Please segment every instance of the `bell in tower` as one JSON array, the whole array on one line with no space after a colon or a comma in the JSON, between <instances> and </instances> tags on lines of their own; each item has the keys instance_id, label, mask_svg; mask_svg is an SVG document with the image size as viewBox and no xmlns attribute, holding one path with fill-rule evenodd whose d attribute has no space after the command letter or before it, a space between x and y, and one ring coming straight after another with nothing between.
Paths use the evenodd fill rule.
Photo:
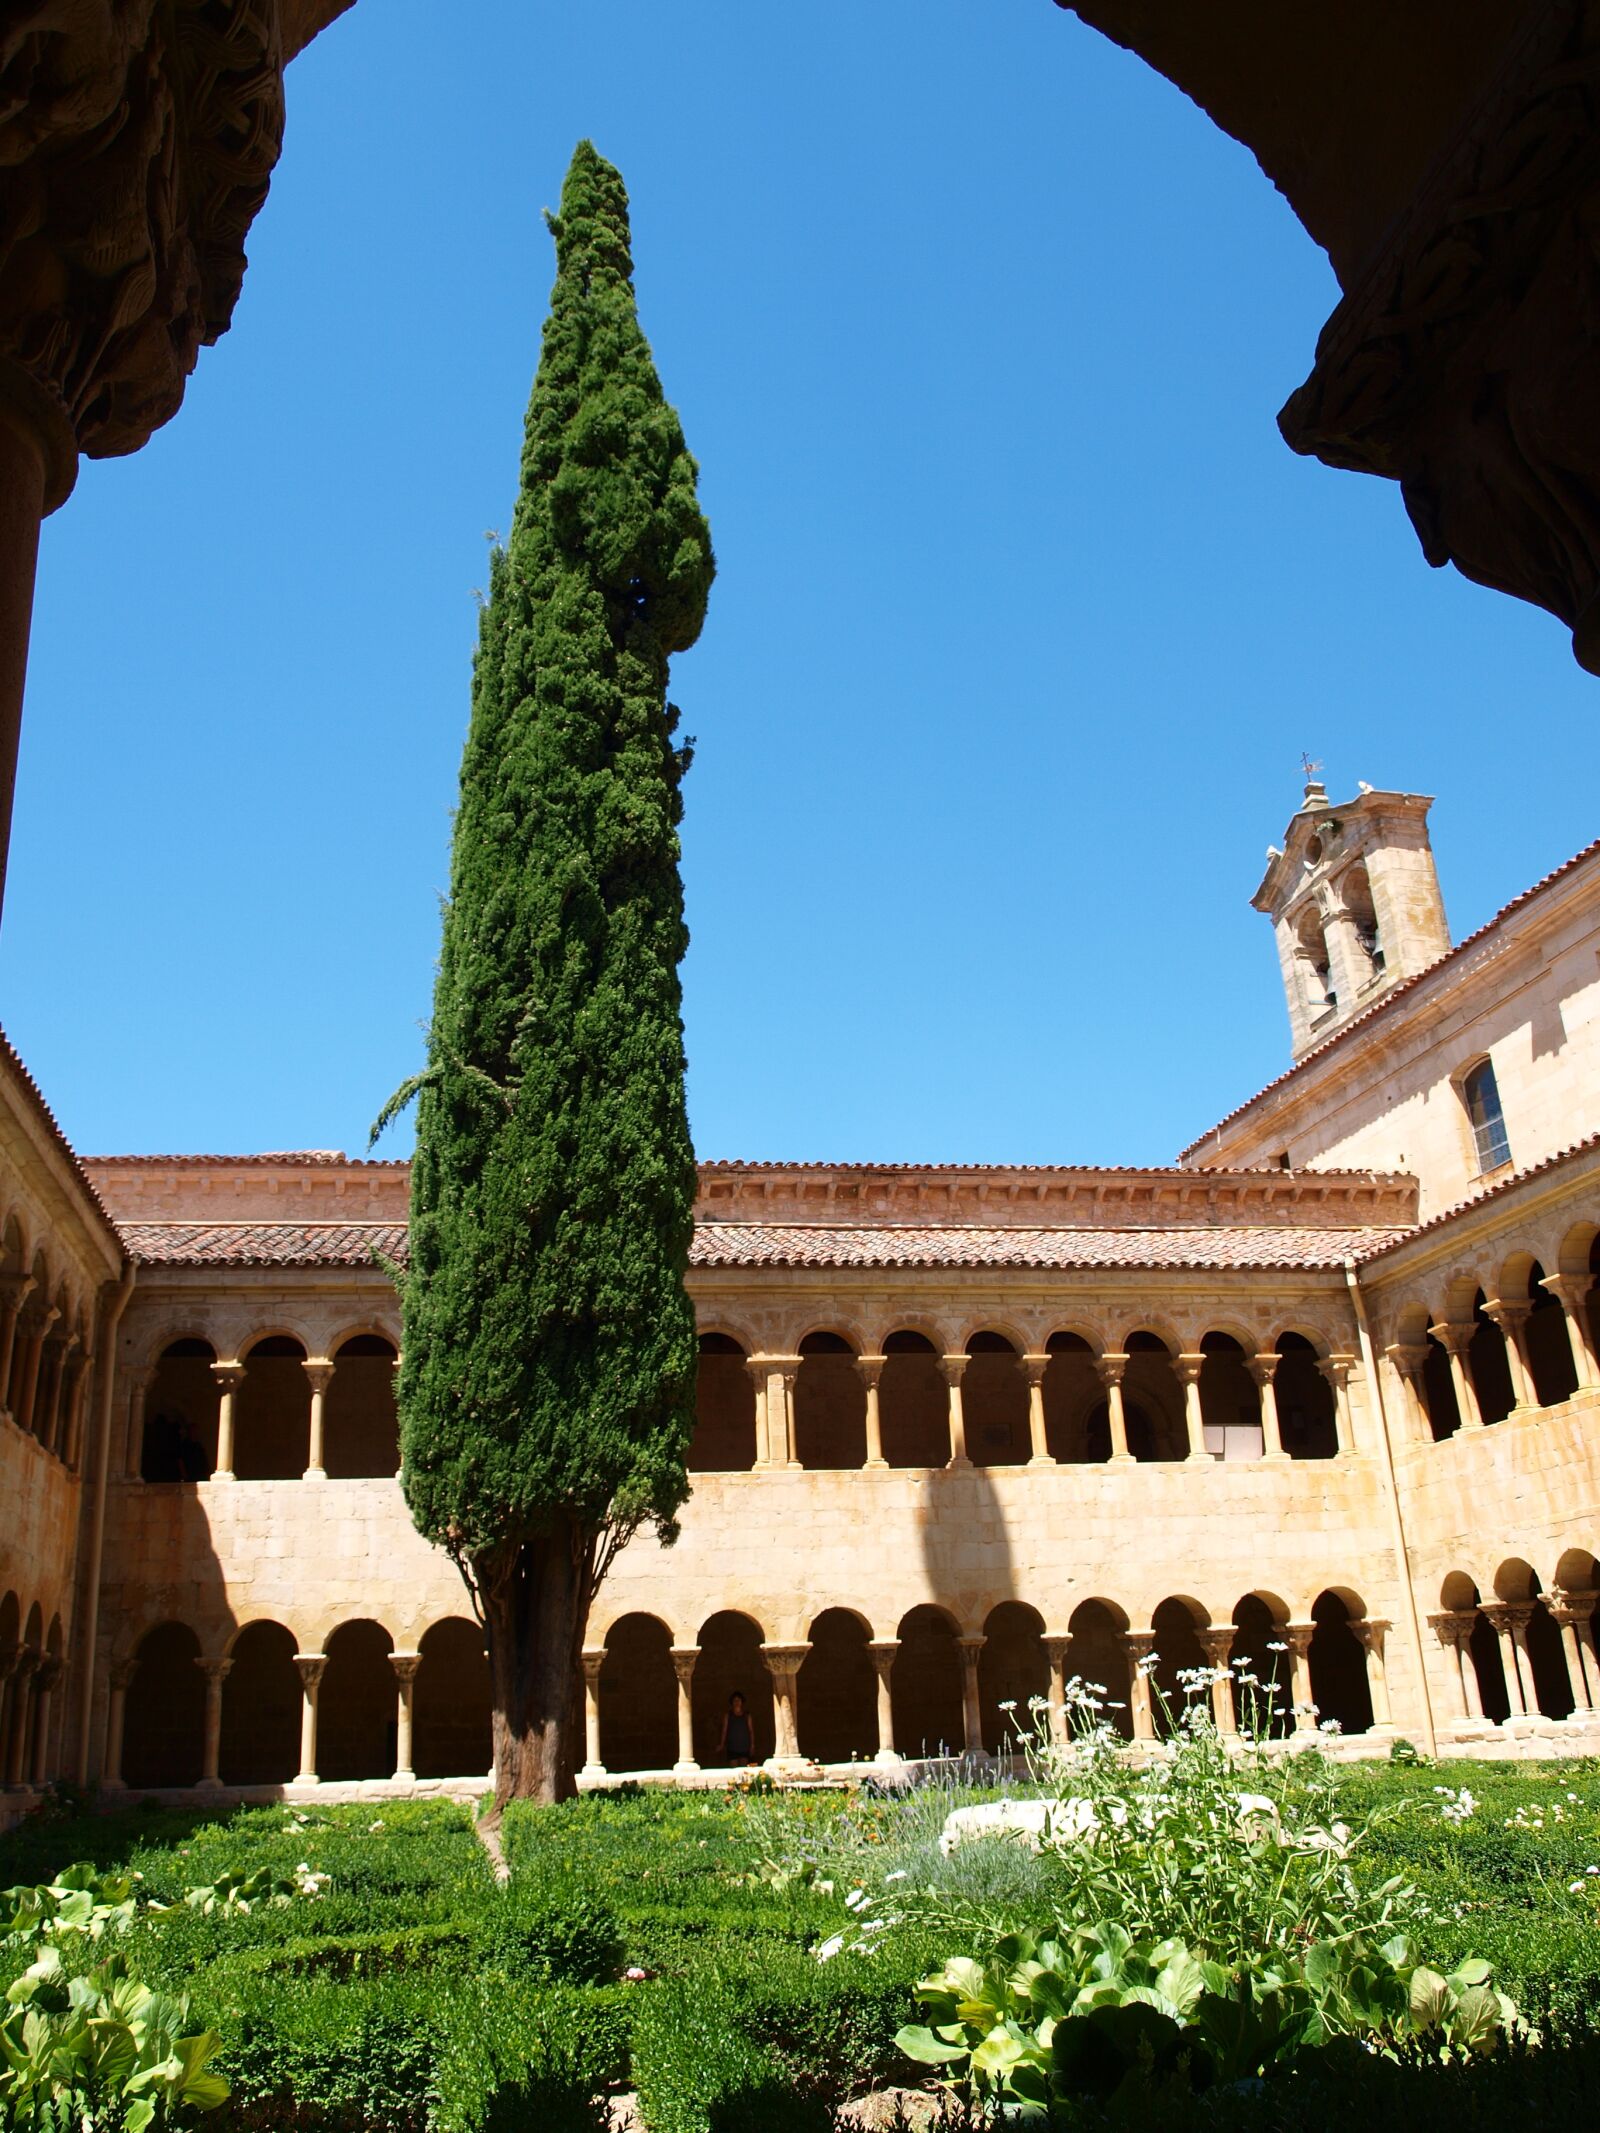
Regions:
<instances>
[{"instance_id":1,"label":"bell in tower","mask_svg":"<svg viewBox=\"0 0 1600 2133\"><path fill-rule=\"evenodd\" d=\"M1291 1023L1292 1057L1297 1060L1448 951L1451 943L1427 828L1431 797L1361 787L1348 803L1332 805L1313 765L1308 763L1303 803L1287 828L1284 849L1270 848L1268 869L1251 903L1273 921Z\"/></svg>"}]
</instances>

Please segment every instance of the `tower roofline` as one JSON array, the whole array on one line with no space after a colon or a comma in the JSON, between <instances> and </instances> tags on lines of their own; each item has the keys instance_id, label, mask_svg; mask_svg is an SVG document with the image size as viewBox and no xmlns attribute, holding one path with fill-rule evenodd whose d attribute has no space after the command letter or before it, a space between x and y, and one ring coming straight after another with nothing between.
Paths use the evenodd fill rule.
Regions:
<instances>
[{"instance_id":1,"label":"tower roofline","mask_svg":"<svg viewBox=\"0 0 1600 2133\"><path fill-rule=\"evenodd\" d=\"M1263 878L1250 900L1254 909L1267 913L1285 900L1290 876L1304 864L1310 839L1352 817L1370 818L1385 815L1408 815L1424 824L1435 797L1392 790L1360 789L1355 798L1345 803L1329 803L1319 784L1307 786L1307 799L1288 823L1283 851L1273 848ZM1313 793L1323 795L1314 801Z\"/></svg>"}]
</instances>

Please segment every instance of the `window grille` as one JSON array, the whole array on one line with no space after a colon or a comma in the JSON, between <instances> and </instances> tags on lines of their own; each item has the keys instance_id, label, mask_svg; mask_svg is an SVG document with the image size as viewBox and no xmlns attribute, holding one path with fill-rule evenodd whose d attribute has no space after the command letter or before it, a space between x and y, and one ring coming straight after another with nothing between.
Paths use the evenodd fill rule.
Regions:
<instances>
[{"instance_id":1,"label":"window grille","mask_svg":"<svg viewBox=\"0 0 1600 2133\"><path fill-rule=\"evenodd\" d=\"M1510 1162L1511 1153L1492 1063L1486 1058L1470 1071L1463 1084L1463 1093L1474 1137L1479 1172L1486 1172Z\"/></svg>"}]
</instances>

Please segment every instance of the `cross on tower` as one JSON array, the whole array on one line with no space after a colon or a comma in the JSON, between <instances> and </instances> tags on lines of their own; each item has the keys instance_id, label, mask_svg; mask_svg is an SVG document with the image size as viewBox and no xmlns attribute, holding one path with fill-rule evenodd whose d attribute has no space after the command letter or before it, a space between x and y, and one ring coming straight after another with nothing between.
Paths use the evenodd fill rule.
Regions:
<instances>
[{"instance_id":1,"label":"cross on tower","mask_svg":"<svg viewBox=\"0 0 1600 2133\"><path fill-rule=\"evenodd\" d=\"M1301 759L1303 769L1306 779L1310 781L1319 777L1324 766L1321 762L1312 759L1308 753L1303 753Z\"/></svg>"}]
</instances>

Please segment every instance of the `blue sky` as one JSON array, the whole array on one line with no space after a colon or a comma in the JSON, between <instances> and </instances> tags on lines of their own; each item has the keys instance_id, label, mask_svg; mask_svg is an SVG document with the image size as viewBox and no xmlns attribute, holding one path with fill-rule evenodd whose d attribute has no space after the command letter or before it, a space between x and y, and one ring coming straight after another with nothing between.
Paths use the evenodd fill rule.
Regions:
<instances>
[{"instance_id":1,"label":"blue sky","mask_svg":"<svg viewBox=\"0 0 1600 2133\"><path fill-rule=\"evenodd\" d=\"M673 679L698 755L686 794L687 1022L695 1142L705 1157L1159 1162L1286 1064L1287 1033L1269 931L1247 900L1298 796L1300 751L1323 758L1336 797L1358 779L1433 793L1440 873L1458 937L1593 834L1592 692L1552 619L1425 567L1392 487L1293 458L1273 424L1338 293L1326 263L1247 155L1161 80L1043 0L821 0L799 14L731 0L456 0L447 32L423 0L362 0L290 69L288 138L230 335L203 356L181 415L134 459L90 465L44 534L0 983L6 1026L84 1151L363 1146L368 1120L421 1055L486 533L509 523L520 431L554 259L540 219L582 134L620 165L632 192L640 312L700 467L721 566L705 633Z\"/></svg>"}]
</instances>

